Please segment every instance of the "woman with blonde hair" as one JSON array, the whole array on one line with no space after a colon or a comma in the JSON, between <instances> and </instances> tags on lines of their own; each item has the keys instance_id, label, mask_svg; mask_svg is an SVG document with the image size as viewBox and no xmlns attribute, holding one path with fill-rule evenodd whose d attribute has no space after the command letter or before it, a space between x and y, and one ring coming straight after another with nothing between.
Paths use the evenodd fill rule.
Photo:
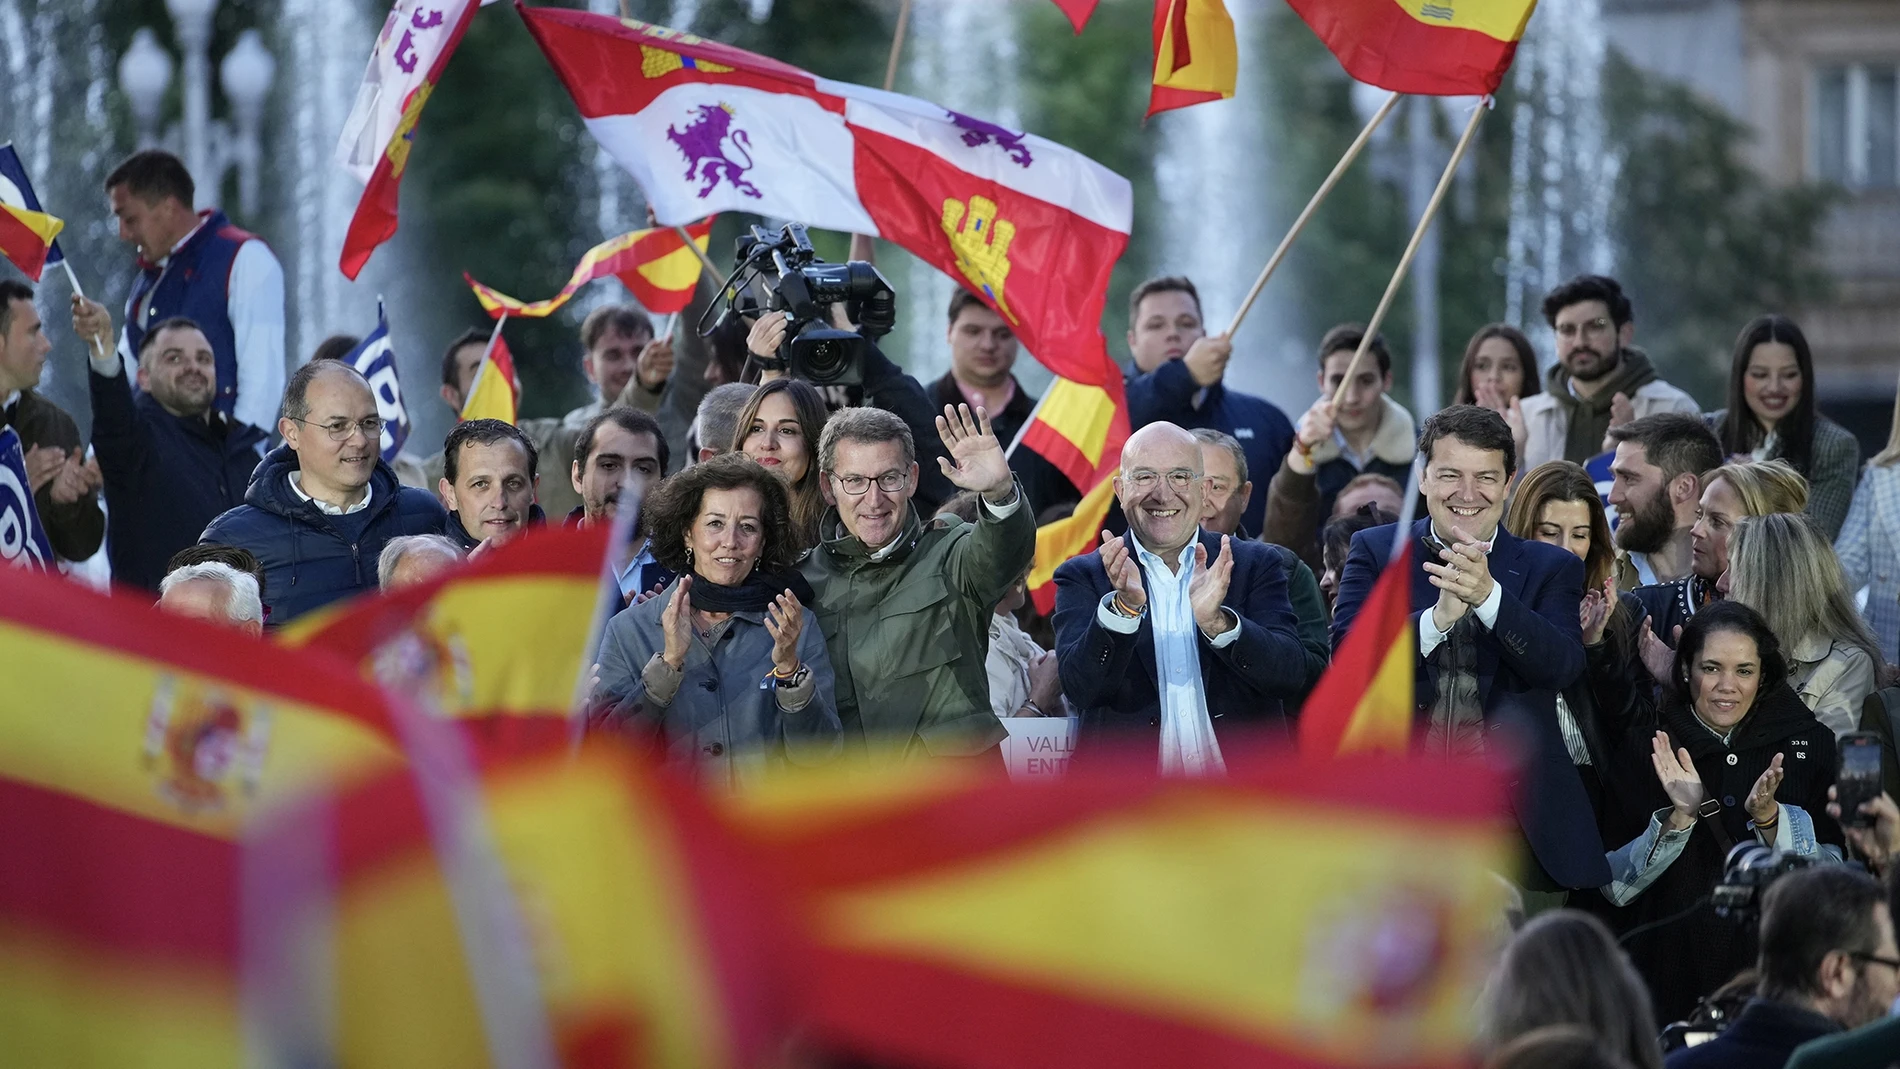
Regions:
<instances>
[{"instance_id":1,"label":"woman with blonde hair","mask_svg":"<svg viewBox=\"0 0 1900 1069\"><path fill-rule=\"evenodd\" d=\"M1832 547L1809 517L1786 513L1742 518L1729 539L1729 567L1718 582L1718 592L1759 612L1784 649L1791 684L1814 715L1838 736L1857 729L1862 703L1875 689L1883 654L1859 615Z\"/></svg>"},{"instance_id":2,"label":"woman with blonde hair","mask_svg":"<svg viewBox=\"0 0 1900 1069\"><path fill-rule=\"evenodd\" d=\"M1717 595L1716 580L1728 567L1728 540L1735 524L1744 517L1803 512L1809 499L1806 480L1786 461L1727 463L1704 474L1696 521L1691 529L1691 574L1672 583L1640 588L1632 593L1640 601L1647 617L1637 639L1643 662L1655 673L1673 657L1666 638Z\"/></svg>"},{"instance_id":3,"label":"woman with blonde hair","mask_svg":"<svg viewBox=\"0 0 1900 1069\"><path fill-rule=\"evenodd\" d=\"M1891 563L1900 559L1900 393L1897 394L1886 447L1870 459L1854 493L1848 515L1834 546L1851 591L1867 587L1864 615L1878 641L1885 661L1900 664L1900 570Z\"/></svg>"}]
</instances>

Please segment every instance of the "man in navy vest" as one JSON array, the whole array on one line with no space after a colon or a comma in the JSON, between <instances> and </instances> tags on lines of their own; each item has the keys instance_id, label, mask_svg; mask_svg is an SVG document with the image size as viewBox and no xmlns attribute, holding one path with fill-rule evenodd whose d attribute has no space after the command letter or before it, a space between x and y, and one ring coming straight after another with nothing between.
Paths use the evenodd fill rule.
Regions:
<instances>
[{"instance_id":1,"label":"man in navy vest","mask_svg":"<svg viewBox=\"0 0 1900 1069\"><path fill-rule=\"evenodd\" d=\"M220 210L193 211L195 182L178 157L159 150L143 150L126 159L104 182L121 239L136 246L140 272L128 299L118 355L129 365L135 362L147 331L157 324L181 316L200 326L215 355L217 388L213 406L220 414L259 428L273 428L285 382L285 343L284 280L280 263L261 239L232 225Z\"/></svg>"}]
</instances>

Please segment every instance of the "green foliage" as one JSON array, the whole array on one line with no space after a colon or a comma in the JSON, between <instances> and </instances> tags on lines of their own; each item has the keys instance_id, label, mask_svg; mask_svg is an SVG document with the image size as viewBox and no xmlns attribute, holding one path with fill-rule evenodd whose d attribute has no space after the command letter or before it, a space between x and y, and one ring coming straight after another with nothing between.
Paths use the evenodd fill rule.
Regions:
<instances>
[{"instance_id":1,"label":"green foliage","mask_svg":"<svg viewBox=\"0 0 1900 1069\"><path fill-rule=\"evenodd\" d=\"M443 339L460 332L459 322L485 326L487 319L460 277L462 272L524 301L548 297L565 281L580 253L600 239L579 210L590 194L592 145L560 80L544 61L512 6L496 4L474 19L423 115L402 194L402 227L415 227L429 251L425 261L436 274L456 326ZM578 316L565 312L543 320L511 319L504 329L523 381L523 416L556 415L586 401L586 383L579 370Z\"/></svg>"},{"instance_id":2,"label":"green foliage","mask_svg":"<svg viewBox=\"0 0 1900 1069\"><path fill-rule=\"evenodd\" d=\"M1686 89L1644 74L1614 56L1605 72L1607 117L1623 161L1617 188L1620 281L1637 302L1639 340L1673 382L1707 402L1723 396L1732 341L1743 324L1762 312L1785 310L1827 298L1832 282L1817 254L1818 229L1832 203L1834 194L1813 184L1773 189L1740 158L1739 150L1752 135L1747 127Z\"/></svg>"}]
</instances>

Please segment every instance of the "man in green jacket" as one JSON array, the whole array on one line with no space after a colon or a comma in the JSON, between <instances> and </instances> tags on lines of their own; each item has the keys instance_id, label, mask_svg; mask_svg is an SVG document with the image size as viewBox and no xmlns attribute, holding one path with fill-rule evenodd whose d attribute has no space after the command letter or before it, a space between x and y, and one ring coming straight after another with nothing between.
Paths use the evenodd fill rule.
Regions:
<instances>
[{"instance_id":1,"label":"man in green jacket","mask_svg":"<svg viewBox=\"0 0 1900 1069\"><path fill-rule=\"evenodd\" d=\"M1035 556L1035 525L985 412L947 406L936 423L950 458L937 460L945 476L958 487L981 494L977 524L942 516L925 523L910 502L919 480L914 441L906 422L884 410L866 407L844 409L831 417L820 437L819 457L828 509L820 525L821 543L802 565L817 597L814 608L825 636L835 676L835 694L848 745L879 763L919 756L971 756L993 748L1007 734L990 707L985 661L990 612Z\"/></svg>"}]
</instances>

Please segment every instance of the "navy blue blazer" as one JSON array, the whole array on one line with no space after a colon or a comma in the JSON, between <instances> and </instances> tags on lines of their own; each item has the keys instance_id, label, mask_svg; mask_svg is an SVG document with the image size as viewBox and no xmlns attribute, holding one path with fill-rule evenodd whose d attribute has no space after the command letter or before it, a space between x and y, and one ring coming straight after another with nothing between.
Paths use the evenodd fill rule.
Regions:
<instances>
[{"instance_id":1,"label":"navy blue blazer","mask_svg":"<svg viewBox=\"0 0 1900 1069\"><path fill-rule=\"evenodd\" d=\"M1480 638L1476 670L1487 729L1517 731L1526 748L1520 779L1513 781L1513 809L1535 857L1547 874L1564 888L1600 887L1611 879L1589 798L1564 744L1556 715L1556 695L1580 676L1586 667L1579 617L1584 572L1582 560L1561 548L1515 537L1500 526L1494 538L1488 566L1502 593L1495 628ZM1355 534L1340 581L1333 622L1333 644L1336 652L1388 558L1396 525L1385 525ZM1431 521L1421 518L1413 526L1411 602L1415 629L1440 596L1422 564L1438 559L1424 540ZM1435 697L1439 655L1435 650L1432 659L1416 658L1415 701L1423 710Z\"/></svg>"},{"instance_id":2,"label":"navy blue blazer","mask_svg":"<svg viewBox=\"0 0 1900 1069\"><path fill-rule=\"evenodd\" d=\"M1225 647L1215 649L1204 636L1199 638L1198 653L1206 703L1217 737L1239 728L1264 726L1290 735L1280 700L1299 697L1305 685L1304 654L1289 597L1286 564L1267 544L1235 538L1230 544L1235 566L1223 604L1240 618L1240 636ZM1096 617L1099 603L1113 588L1096 552L1066 560L1055 572L1057 594L1054 621L1059 670L1065 696L1079 712L1079 742L1116 736L1151 739L1159 746L1160 708L1152 624L1145 614L1135 632L1126 635L1103 628ZM1220 554L1221 536L1202 530L1200 537L1210 563Z\"/></svg>"}]
</instances>

